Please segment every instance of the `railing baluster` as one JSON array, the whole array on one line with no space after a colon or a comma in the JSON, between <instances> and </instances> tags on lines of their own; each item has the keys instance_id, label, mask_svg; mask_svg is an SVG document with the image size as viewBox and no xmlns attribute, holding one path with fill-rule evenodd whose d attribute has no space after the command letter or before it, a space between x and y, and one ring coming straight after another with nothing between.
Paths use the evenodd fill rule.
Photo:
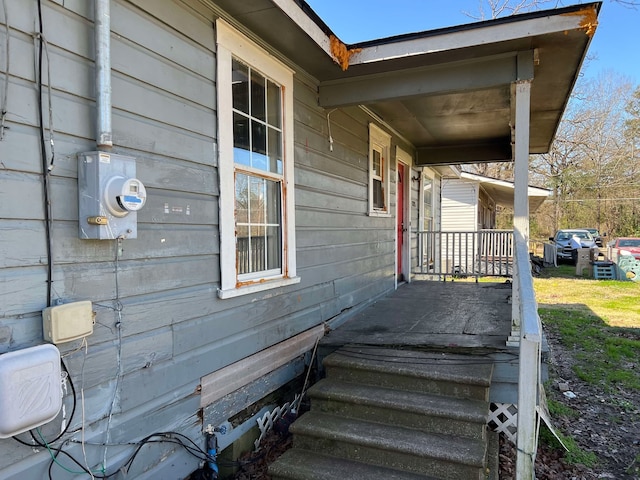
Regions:
<instances>
[{"instance_id":1,"label":"railing baluster","mask_svg":"<svg viewBox=\"0 0 640 480\"><path fill-rule=\"evenodd\" d=\"M418 256L414 273L427 274L442 277L446 280L446 276L473 276L478 280L481 276L511 277L513 273L513 263L514 249L513 232L508 230L481 230L474 232L456 231L452 232L432 231L422 231L416 232L417 237L416 241Z\"/></svg>"}]
</instances>

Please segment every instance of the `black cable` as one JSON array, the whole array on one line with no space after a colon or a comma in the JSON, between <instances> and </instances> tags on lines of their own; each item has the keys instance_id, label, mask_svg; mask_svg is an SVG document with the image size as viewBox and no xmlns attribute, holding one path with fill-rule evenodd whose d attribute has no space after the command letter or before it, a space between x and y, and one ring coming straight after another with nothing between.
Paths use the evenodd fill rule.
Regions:
<instances>
[{"instance_id":1,"label":"black cable","mask_svg":"<svg viewBox=\"0 0 640 480\"><path fill-rule=\"evenodd\" d=\"M46 307L51 306L52 278L52 251L51 228L50 202L49 193L49 171L47 163L47 158L43 114L43 104L42 100L43 90L42 72L43 62L43 30L42 1L38 0L37 4L38 10L39 37L38 54L38 99L39 121L39 129L41 152L43 183L44 207L44 216L47 254L47 298Z\"/></svg>"},{"instance_id":2,"label":"black cable","mask_svg":"<svg viewBox=\"0 0 640 480\"><path fill-rule=\"evenodd\" d=\"M97 479L105 479L109 477L101 475L90 471L87 467L82 464L70 454L62 450L62 445L56 448L56 452L53 456L49 464L48 472L49 480L53 480L52 471L53 465L57 463L58 459L58 455L63 454L65 455L78 466L81 470Z\"/></svg>"},{"instance_id":3,"label":"black cable","mask_svg":"<svg viewBox=\"0 0 640 480\"><path fill-rule=\"evenodd\" d=\"M131 455L113 473L107 474L101 474L92 472L72 455L62 449L62 445L58 446L52 456L48 469L49 479L53 480L52 466L57 463L58 457L62 454L68 458L84 472L91 475L97 479L106 480L130 469L140 451L145 445L155 443L171 443L182 447L190 454L199 460L207 462L212 460L211 456L201 447L190 438L183 434L173 431L159 432L151 434L137 442L129 445L135 445L135 449ZM248 460L242 461L223 461L219 464L226 466L230 466L243 467L257 462L263 459L271 449L267 449ZM17 441L28 446L34 446L20 440L16 438ZM47 448L47 446L41 442L37 442L40 447Z\"/></svg>"},{"instance_id":4,"label":"black cable","mask_svg":"<svg viewBox=\"0 0 640 480\"><path fill-rule=\"evenodd\" d=\"M52 440L45 440L45 442L40 442L35 436L32 429L30 433L34 441L37 444L42 447L46 447L47 444L53 444L65 435L69 429L73 419L76 409L77 405L76 398L76 392L75 387L71 379L70 373L66 365L61 358L61 363L64 370L67 374L67 378L69 382L70 388L72 392L73 405L70 417L63 430Z\"/></svg>"},{"instance_id":5,"label":"black cable","mask_svg":"<svg viewBox=\"0 0 640 480\"><path fill-rule=\"evenodd\" d=\"M68 431L72 422L77 407L76 392L69 370L63 360L61 358L61 364L67 375L67 379L71 390L71 397L73 400L72 409L70 417L61 433L52 440L43 442L36 438L33 429L29 431L35 445L46 448L47 444L53 444L65 435ZM34 445L23 441L14 435L12 438L18 442L26 446L33 447Z\"/></svg>"}]
</instances>

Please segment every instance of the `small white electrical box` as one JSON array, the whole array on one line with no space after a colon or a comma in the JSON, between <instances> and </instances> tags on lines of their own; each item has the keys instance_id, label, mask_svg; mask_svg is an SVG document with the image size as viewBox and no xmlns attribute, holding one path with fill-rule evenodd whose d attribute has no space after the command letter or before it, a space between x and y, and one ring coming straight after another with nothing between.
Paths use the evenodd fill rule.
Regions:
<instances>
[{"instance_id":1,"label":"small white electrical box","mask_svg":"<svg viewBox=\"0 0 640 480\"><path fill-rule=\"evenodd\" d=\"M42 313L43 321L43 332L45 341L51 342L57 344L67 342L88 336L93 333L93 327L94 323L92 305L91 301L82 301L45 308Z\"/></svg>"},{"instance_id":2,"label":"small white electrical box","mask_svg":"<svg viewBox=\"0 0 640 480\"><path fill-rule=\"evenodd\" d=\"M0 355L0 438L8 438L37 427L54 419L62 407L62 387L60 353L55 345L45 344Z\"/></svg>"}]
</instances>

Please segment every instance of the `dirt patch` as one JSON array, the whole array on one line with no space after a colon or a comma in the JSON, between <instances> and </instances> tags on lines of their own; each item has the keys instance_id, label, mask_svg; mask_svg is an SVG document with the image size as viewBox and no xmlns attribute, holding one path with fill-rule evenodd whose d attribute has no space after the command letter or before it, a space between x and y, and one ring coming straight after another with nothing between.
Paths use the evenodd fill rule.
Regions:
<instances>
[{"instance_id":1,"label":"dirt patch","mask_svg":"<svg viewBox=\"0 0 640 480\"><path fill-rule=\"evenodd\" d=\"M598 463L591 468L567 461L564 451L550 448L541 441L536 460L536 476L538 480L568 479L573 480L609 479L624 480L640 480L640 392L609 388L605 390L581 381L572 370L576 360L576 350L567 348L562 345L553 331L546 331L550 350L550 379L546 391L548 399L554 400L574 411L571 415L557 415L552 419L556 428L566 435L574 438L581 450L595 454ZM501 440L500 467L500 480L510 480L515 478L515 448L507 441ZM621 329L619 336L637 336ZM640 364L630 364L629 368L640 368Z\"/></svg>"}]
</instances>

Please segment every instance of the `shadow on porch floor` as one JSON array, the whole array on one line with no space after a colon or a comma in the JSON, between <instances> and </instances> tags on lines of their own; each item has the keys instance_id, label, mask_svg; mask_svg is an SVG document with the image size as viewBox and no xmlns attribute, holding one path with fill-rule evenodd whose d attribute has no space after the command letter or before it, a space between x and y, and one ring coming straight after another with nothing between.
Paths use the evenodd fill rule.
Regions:
<instances>
[{"instance_id":1,"label":"shadow on porch floor","mask_svg":"<svg viewBox=\"0 0 640 480\"><path fill-rule=\"evenodd\" d=\"M498 351L506 349L506 342L511 330L511 283L480 283L416 281L400 286L397 290L354 315L323 338L319 345L326 353L344 345L354 344L430 350L451 350L459 352L478 353L485 351Z\"/></svg>"}]
</instances>

